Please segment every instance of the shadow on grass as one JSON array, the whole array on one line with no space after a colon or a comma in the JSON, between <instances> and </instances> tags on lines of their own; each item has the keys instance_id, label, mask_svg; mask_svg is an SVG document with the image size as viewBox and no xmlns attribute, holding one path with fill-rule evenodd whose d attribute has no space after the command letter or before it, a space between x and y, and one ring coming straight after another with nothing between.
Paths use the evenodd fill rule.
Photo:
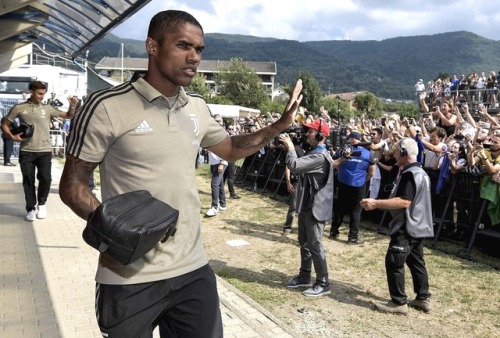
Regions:
<instances>
[{"instance_id":1,"label":"shadow on grass","mask_svg":"<svg viewBox=\"0 0 500 338\"><path fill-rule=\"evenodd\" d=\"M215 273L234 286L242 290L241 284L245 284L249 287L256 283L260 285L271 289L270 294L284 290L295 294L303 292L306 288L287 289L283 284L294 277L285 274L276 270L268 269L264 269L261 271L255 271L244 268L228 266L226 262L218 260L210 260L209 264L214 269ZM330 285L332 293L321 298L329 298L339 302L372 309L372 301L385 301L387 300L377 296L370 292L363 291L360 286L339 281L334 280L330 278ZM310 298L300 295L305 301ZM252 292L243 290L244 293L250 294ZM367 298L373 300L368 302Z\"/></svg>"},{"instance_id":2,"label":"shadow on grass","mask_svg":"<svg viewBox=\"0 0 500 338\"><path fill-rule=\"evenodd\" d=\"M292 241L297 239L297 236L284 237L282 234L283 228L275 224L267 223L258 223L238 220L236 219L229 218L225 219L221 219L228 225L225 229L233 234L238 235L242 235L254 237L275 242L279 240L288 241Z\"/></svg>"},{"instance_id":3,"label":"shadow on grass","mask_svg":"<svg viewBox=\"0 0 500 338\"><path fill-rule=\"evenodd\" d=\"M482 248L481 238L480 237L476 239L475 247L473 246L471 253L467 254L468 241L464 242L455 241L444 238L440 239L436 244L433 244L433 238L426 239L424 243L425 247L432 251L426 254L427 256L434 255L446 255L450 257L461 264L463 268L472 269L479 271L485 271L491 268L498 270L500 269L500 260L495 256L495 252ZM363 222L363 228L386 237L387 239L389 230L387 227L382 228L382 233L379 232L379 226L371 222ZM477 265L476 263L483 264L487 266Z\"/></svg>"},{"instance_id":4,"label":"shadow on grass","mask_svg":"<svg viewBox=\"0 0 500 338\"><path fill-rule=\"evenodd\" d=\"M243 235L271 241L286 241L298 244L297 233L297 227L295 226L289 236L282 236L283 226L270 223L259 223L239 220L231 218L220 219L228 225L223 229L228 231L235 235ZM376 243L384 241L388 241L388 237L384 235L378 234L375 232L365 232L361 234L366 241L372 243ZM330 226L329 222L325 227L323 241L330 241L328 237ZM346 244L348 240L339 240L335 242L338 242ZM342 231L343 226L339 229Z\"/></svg>"}]
</instances>

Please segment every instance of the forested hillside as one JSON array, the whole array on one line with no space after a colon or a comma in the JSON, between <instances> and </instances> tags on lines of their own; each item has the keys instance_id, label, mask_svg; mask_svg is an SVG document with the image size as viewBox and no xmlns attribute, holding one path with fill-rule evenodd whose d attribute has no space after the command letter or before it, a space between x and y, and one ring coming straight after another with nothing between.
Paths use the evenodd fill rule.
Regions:
<instances>
[{"instance_id":1,"label":"forested hillside","mask_svg":"<svg viewBox=\"0 0 500 338\"><path fill-rule=\"evenodd\" d=\"M276 61L278 73L275 81L280 84L293 84L298 71L308 71L318 80L324 92L334 93L367 90L380 97L395 99L414 99L414 83L421 77L426 82L437 77L441 73L455 74L459 75L474 72L500 71L500 45L498 41L490 40L468 32L461 31L434 35L392 38L380 41L318 41L302 42L287 40L215 33L206 34L206 48L203 55L204 59L228 60L235 57L248 61ZM146 57L143 41L121 39L110 34L91 48L90 61L96 62L105 56L119 57L122 43L124 43L125 57Z\"/></svg>"}]
</instances>

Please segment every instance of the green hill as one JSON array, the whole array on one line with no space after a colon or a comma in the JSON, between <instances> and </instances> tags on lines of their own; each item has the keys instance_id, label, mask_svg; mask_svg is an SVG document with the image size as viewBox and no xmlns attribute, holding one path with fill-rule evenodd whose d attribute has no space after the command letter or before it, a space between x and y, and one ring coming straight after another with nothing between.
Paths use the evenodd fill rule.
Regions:
<instances>
[{"instance_id":1,"label":"green hill","mask_svg":"<svg viewBox=\"0 0 500 338\"><path fill-rule=\"evenodd\" d=\"M206 34L205 41L206 47L203 55L204 59L212 59L227 60L236 57L249 61L276 61L278 72L276 82L280 84L292 84L298 71L309 71L319 82L324 92L334 93L367 90L380 97L395 99L414 99L414 85L417 79L422 78L426 82L441 73L462 75L474 72L500 71L500 45L498 41L490 40L469 32L460 31L433 35L393 38L380 41L314 41L306 42L249 36L214 33ZM125 56L134 57L146 57L143 41L121 39L111 34L92 46L89 59L95 63L105 56L119 56L122 42L125 47Z\"/></svg>"}]
</instances>

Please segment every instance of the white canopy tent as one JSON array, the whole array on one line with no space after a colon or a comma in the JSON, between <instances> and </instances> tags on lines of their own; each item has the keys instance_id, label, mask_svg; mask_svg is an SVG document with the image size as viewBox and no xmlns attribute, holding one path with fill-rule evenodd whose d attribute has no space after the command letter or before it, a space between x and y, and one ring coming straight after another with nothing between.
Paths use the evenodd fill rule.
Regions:
<instances>
[{"instance_id":1,"label":"white canopy tent","mask_svg":"<svg viewBox=\"0 0 500 338\"><path fill-rule=\"evenodd\" d=\"M258 113L260 113L260 110L241 106L237 105L231 105L211 104L207 104L210 110L213 115L219 114L224 118L239 118L244 117L253 116Z\"/></svg>"}]
</instances>

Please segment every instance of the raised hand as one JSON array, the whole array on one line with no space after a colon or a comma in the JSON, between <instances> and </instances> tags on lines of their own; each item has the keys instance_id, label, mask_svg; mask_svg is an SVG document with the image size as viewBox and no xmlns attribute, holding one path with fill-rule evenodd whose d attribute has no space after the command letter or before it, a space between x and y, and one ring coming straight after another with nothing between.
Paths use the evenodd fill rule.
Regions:
<instances>
[{"instance_id":1,"label":"raised hand","mask_svg":"<svg viewBox=\"0 0 500 338\"><path fill-rule=\"evenodd\" d=\"M292 93L283 113L280 118L275 124L277 124L276 128L277 126L281 130L285 129L293 123L295 119L295 114L302 100L303 96L300 94L302 89L302 79L298 79Z\"/></svg>"}]
</instances>

